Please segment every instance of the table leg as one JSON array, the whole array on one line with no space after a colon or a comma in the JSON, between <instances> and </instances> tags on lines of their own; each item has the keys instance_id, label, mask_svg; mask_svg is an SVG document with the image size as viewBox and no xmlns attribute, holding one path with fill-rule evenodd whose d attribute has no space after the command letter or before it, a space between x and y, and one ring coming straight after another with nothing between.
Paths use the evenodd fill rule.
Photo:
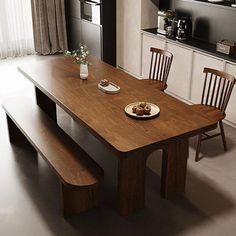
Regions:
<instances>
[{"instance_id":1,"label":"table leg","mask_svg":"<svg viewBox=\"0 0 236 236\"><path fill-rule=\"evenodd\" d=\"M49 116L55 121L57 122L56 107L56 106L55 102L54 102L40 90L36 87L35 86L36 99L37 105Z\"/></svg>"},{"instance_id":2,"label":"table leg","mask_svg":"<svg viewBox=\"0 0 236 236\"><path fill-rule=\"evenodd\" d=\"M119 158L118 165L118 181L119 211L121 215L128 215L144 207L145 195L145 186L146 164L146 160L149 155L142 153L130 155L124 158Z\"/></svg>"},{"instance_id":3,"label":"table leg","mask_svg":"<svg viewBox=\"0 0 236 236\"><path fill-rule=\"evenodd\" d=\"M182 139L177 139L176 141L172 142L166 146L163 150L162 168L161 185L161 196L165 198L174 193L184 192L185 190L186 175L187 165L187 160L189 152L189 146L187 137Z\"/></svg>"}]
</instances>

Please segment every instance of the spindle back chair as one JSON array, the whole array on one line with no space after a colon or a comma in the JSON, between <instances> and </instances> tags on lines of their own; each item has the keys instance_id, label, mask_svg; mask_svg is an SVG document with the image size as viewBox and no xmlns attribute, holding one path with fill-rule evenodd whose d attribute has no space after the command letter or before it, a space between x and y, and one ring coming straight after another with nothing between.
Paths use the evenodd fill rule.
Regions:
<instances>
[{"instance_id":1,"label":"spindle back chair","mask_svg":"<svg viewBox=\"0 0 236 236\"><path fill-rule=\"evenodd\" d=\"M235 78L231 75L224 72L209 68L204 68L205 78L203 90L202 95L201 104L204 105L212 106L218 109L224 114L231 95L235 82Z\"/></svg>"},{"instance_id":2,"label":"spindle back chair","mask_svg":"<svg viewBox=\"0 0 236 236\"><path fill-rule=\"evenodd\" d=\"M196 152L195 161L199 161L199 154L201 145L201 141L207 140L214 137L221 135L225 152L227 149L226 140L222 121L226 116L225 112L234 86L236 81L236 79L231 75L225 72L209 68L204 68L205 77L202 94L201 103L200 105L193 105L193 108L212 118L218 120L220 128L220 133L212 135L207 134L199 135L197 147ZM205 135L205 137L202 136Z\"/></svg>"},{"instance_id":3,"label":"spindle back chair","mask_svg":"<svg viewBox=\"0 0 236 236\"><path fill-rule=\"evenodd\" d=\"M160 90L164 91L167 87L167 81L173 58L173 55L169 52L165 50L160 49L151 47L150 49L151 55L152 53L151 60L149 75L149 80L151 80L158 81L160 84Z\"/></svg>"}]
</instances>

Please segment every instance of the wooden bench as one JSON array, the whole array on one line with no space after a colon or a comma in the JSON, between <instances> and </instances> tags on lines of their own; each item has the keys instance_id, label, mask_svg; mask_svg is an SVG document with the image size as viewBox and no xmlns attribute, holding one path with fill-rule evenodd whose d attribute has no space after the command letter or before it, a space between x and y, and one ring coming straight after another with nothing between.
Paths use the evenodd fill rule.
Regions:
<instances>
[{"instance_id":1,"label":"wooden bench","mask_svg":"<svg viewBox=\"0 0 236 236\"><path fill-rule=\"evenodd\" d=\"M3 105L7 118L10 142L17 144L22 144L27 147L33 148L43 157L59 178L61 190L62 207L64 216L67 217L89 209L97 205L98 189L103 179L103 169L87 154L50 118L35 104L31 101L25 98L15 98L6 101Z\"/></svg>"}]
</instances>

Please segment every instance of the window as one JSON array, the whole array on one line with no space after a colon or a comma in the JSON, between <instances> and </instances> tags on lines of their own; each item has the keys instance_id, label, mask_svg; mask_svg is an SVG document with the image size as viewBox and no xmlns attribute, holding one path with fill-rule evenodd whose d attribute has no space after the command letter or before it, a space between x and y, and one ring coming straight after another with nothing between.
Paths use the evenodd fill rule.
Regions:
<instances>
[{"instance_id":1,"label":"window","mask_svg":"<svg viewBox=\"0 0 236 236\"><path fill-rule=\"evenodd\" d=\"M28 54L34 53L33 32L32 24L31 5L31 0L1 0L0 3L0 59L8 57L22 56Z\"/></svg>"}]
</instances>

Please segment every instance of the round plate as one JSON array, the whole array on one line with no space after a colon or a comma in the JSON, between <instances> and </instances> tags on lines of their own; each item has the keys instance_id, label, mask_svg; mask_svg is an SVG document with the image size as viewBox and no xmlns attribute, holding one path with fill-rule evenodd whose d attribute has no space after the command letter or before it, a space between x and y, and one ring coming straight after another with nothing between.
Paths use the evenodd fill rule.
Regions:
<instances>
[{"instance_id":1,"label":"round plate","mask_svg":"<svg viewBox=\"0 0 236 236\"><path fill-rule=\"evenodd\" d=\"M160 109L157 105L150 103L147 102L147 104L151 106L151 111L149 115L137 115L137 114L132 112L132 110L133 106L137 105L141 102L135 102L133 103L132 103L126 106L124 110L127 116L132 117L130 118L141 119L150 119L155 117L159 115L160 111Z\"/></svg>"}]
</instances>

